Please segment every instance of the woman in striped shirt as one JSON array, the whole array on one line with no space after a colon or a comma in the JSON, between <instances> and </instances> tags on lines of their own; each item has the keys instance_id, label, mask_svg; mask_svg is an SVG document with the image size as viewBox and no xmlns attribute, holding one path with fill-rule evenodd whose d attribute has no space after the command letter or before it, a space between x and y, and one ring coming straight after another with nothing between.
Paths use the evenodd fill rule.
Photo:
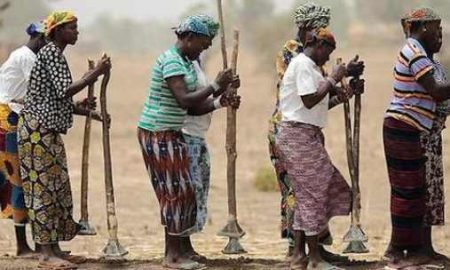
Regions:
<instances>
[{"instance_id":1,"label":"woman in striped shirt","mask_svg":"<svg viewBox=\"0 0 450 270\"><path fill-rule=\"evenodd\" d=\"M428 8L421 8L412 11L408 16L402 19L402 23L405 27L405 32L408 38L405 45L400 52L394 70L394 94L386 114L383 131L384 145L391 189L391 204L392 236L386 255L391 260L390 265L394 267L403 267L427 263L435 257L427 246L431 245L431 230L427 230L425 218L427 211L426 199L427 173L426 143L428 140L438 113L437 103L450 99L450 84L446 81L437 79L435 75L438 71L432 58L433 54L439 52L442 41L442 30L440 17L432 10Z\"/></svg>"},{"instance_id":2,"label":"woman in striped shirt","mask_svg":"<svg viewBox=\"0 0 450 270\"><path fill-rule=\"evenodd\" d=\"M161 223L165 228L166 248L164 266L177 269L196 269L204 266L191 260L189 250L184 250L184 244L191 234L196 231L197 207L194 187L189 168L187 145L184 140L181 130L187 114L202 115L220 107L220 99L207 99L212 95L219 97L231 83L234 87L239 85L239 78L233 76L230 69L219 72L214 82L203 89L196 89L198 78L192 61L196 60L202 52L210 47L214 35L204 21L204 15L187 17L175 31L178 39L175 45L159 56L153 68L150 90L138 125L138 137L142 150L145 164L158 200L160 205Z\"/></svg>"}]
</instances>

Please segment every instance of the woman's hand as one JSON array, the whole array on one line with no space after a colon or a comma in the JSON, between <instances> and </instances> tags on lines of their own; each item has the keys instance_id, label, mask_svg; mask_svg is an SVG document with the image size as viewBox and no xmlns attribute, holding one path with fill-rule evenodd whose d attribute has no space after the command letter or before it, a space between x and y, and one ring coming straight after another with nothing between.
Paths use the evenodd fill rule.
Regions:
<instances>
[{"instance_id":1,"label":"woman's hand","mask_svg":"<svg viewBox=\"0 0 450 270\"><path fill-rule=\"evenodd\" d=\"M363 79L352 78L350 81L349 86L350 89L352 89L352 92L355 94L363 94L365 89L365 80Z\"/></svg>"},{"instance_id":2,"label":"woman's hand","mask_svg":"<svg viewBox=\"0 0 450 270\"><path fill-rule=\"evenodd\" d=\"M233 108L234 109L238 109L240 105L240 101L241 97L238 95L229 95L223 94L220 98L220 103L222 107L227 107L229 106Z\"/></svg>"},{"instance_id":3,"label":"woman's hand","mask_svg":"<svg viewBox=\"0 0 450 270\"><path fill-rule=\"evenodd\" d=\"M78 101L75 102L75 107L79 108L79 109L88 111L91 110L95 110L97 105L96 102L96 97L94 97L91 99L85 98L85 99Z\"/></svg>"},{"instance_id":4,"label":"woman's hand","mask_svg":"<svg viewBox=\"0 0 450 270\"><path fill-rule=\"evenodd\" d=\"M330 76L331 77L337 82L340 82L345 76L347 72L347 70L345 64L341 63L343 64L337 64L333 66L332 72Z\"/></svg>"},{"instance_id":5,"label":"woman's hand","mask_svg":"<svg viewBox=\"0 0 450 270\"><path fill-rule=\"evenodd\" d=\"M98 75L105 74L110 71L110 70L112 66L110 57L108 57L105 53L99 61L98 60L95 70L100 74Z\"/></svg>"},{"instance_id":6,"label":"woman's hand","mask_svg":"<svg viewBox=\"0 0 450 270\"><path fill-rule=\"evenodd\" d=\"M348 63L347 68L347 77L357 77L362 75L364 71L365 65L364 66L364 61L357 61L359 60L359 56L357 55Z\"/></svg>"},{"instance_id":7,"label":"woman's hand","mask_svg":"<svg viewBox=\"0 0 450 270\"><path fill-rule=\"evenodd\" d=\"M237 89L239 88L241 84L240 80L239 75L234 75L232 80L231 84L230 84L233 89Z\"/></svg>"},{"instance_id":8,"label":"woman's hand","mask_svg":"<svg viewBox=\"0 0 450 270\"><path fill-rule=\"evenodd\" d=\"M226 70L219 71L218 75L216 76L215 83L217 83L219 85L221 93L222 93L227 89L229 84L233 81L233 73L231 69L224 69Z\"/></svg>"}]
</instances>

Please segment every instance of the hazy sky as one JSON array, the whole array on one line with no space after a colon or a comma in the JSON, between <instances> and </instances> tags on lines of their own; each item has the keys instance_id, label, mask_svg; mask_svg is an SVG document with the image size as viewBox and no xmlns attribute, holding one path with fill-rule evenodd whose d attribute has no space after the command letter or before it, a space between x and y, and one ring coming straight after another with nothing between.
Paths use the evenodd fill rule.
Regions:
<instances>
[{"instance_id":1,"label":"hazy sky","mask_svg":"<svg viewBox=\"0 0 450 270\"><path fill-rule=\"evenodd\" d=\"M187 8L196 3L202 2L206 3L211 2L216 3L216 0L44 0L48 3L55 9L67 9L75 11L80 18L80 24L88 24L97 14L106 13L119 17L135 18L139 20L147 20L152 18L157 19L167 19L170 21L177 21L180 14ZM279 4L276 6L281 8L290 5L294 0L272 0ZM226 5L226 0L223 0L224 5Z\"/></svg>"}]
</instances>

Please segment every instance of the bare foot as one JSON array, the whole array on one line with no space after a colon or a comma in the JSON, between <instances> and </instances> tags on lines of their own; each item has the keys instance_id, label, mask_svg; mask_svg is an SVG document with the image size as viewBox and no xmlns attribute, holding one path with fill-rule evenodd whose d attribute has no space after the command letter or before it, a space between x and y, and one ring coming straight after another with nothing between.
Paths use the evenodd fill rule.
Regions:
<instances>
[{"instance_id":1,"label":"bare foot","mask_svg":"<svg viewBox=\"0 0 450 270\"><path fill-rule=\"evenodd\" d=\"M16 256L22 258L29 259L27 258L34 259L38 258L38 253L35 253L30 247L26 246L27 247L22 247L17 249Z\"/></svg>"},{"instance_id":2,"label":"bare foot","mask_svg":"<svg viewBox=\"0 0 450 270\"><path fill-rule=\"evenodd\" d=\"M174 269L189 270L202 269L206 266L205 265L189 259L187 258L179 257L181 258L168 258L166 257L163 262L163 266L166 268Z\"/></svg>"},{"instance_id":3,"label":"bare foot","mask_svg":"<svg viewBox=\"0 0 450 270\"><path fill-rule=\"evenodd\" d=\"M409 256L401 258L402 257L397 257L388 263L388 266L392 268L401 269L409 267L413 267L423 265L428 263L433 260L430 256L420 255L409 255Z\"/></svg>"},{"instance_id":4,"label":"bare foot","mask_svg":"<svg viewBox=\"0 0 450 270\"><path fill-rule=\"evenodd\" d=\"M52 256L48 257L49 256L41 256L39 263L38 268L49 269L56 269L60 270L73 269L77 269L77 265L69 262L60 258Z\"/></svg>"},{"instance_id":5,"label":"bare foot","mask_svg":"<svg viewBox=\"0 0 450 270\"><path fill-rule=\"evenodd\" d=\"M290 269L293 270L306 270L308 263L308 256L307 258L306 254L300 254L297 256L292 256L291 258L290 265Z\"/></svg>"},{"instance_id":6,"label":"bare foot","mask_svg":"<svg viewBox=\"0 0 450 270\"><path fill-rule=\"evenodd\" d=\"M322 245L319 249L320 254L324 261L331 263L347 263L350 261L348 257L337 254L335 254L326 250Z\"/></svg>"}]
</instances>

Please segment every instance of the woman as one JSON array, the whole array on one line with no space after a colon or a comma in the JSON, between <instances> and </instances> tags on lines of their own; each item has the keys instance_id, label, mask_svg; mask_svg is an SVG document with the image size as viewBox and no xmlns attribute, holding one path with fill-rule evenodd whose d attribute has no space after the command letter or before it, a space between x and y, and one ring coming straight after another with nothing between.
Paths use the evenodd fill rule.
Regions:
<instances>
[{"instance_id":1,"label":"woman","mask_svg":"<svg viewBox=\"0 0 450 270\"><path fill-rule=\"evenodd\" d=\"M276 57L276 66L278 77L276 106L270 122L268 137L270 157L275 170L281 193L281 234L282 238L287 238L289 247L287 254L288 258L292 255L294 248L294 235L292 227L294 217L295 201L294 194L286 170L287 169L282 163L279 156L279 146L276 144L275 137L279 130L278 125L282 118L279 108L279 91L286 69L293 58L303 51L303 45L305 42L307 32L313 30L321 28L326 28L329 24L331 15L329 7L323 7L310 2L298 6L294 15L296 24L298 31L295 40L290 40L286 42L283 48ZM348 76L357 76L361 75L364 69L364 63L356 58L349 63L347 68ZM320 248L322 255L329 261L341 261L347 259L331 253L325 250L321 244ZM333 240L328 229L321 233L320 239L320 243L324 245L331 245ZM339 103L336 96L330 101L333 103Z\"/></svg>"},{"instance_id":2,"label":"woman","mask_svg":"<svg viewBox=\"0 0 450 270\"><path fill-rule=\"evenodd\" d=\"M281 113L279 109L279 96L280 86L285 72L291 60L296 56L303 51L303 44L305 41L306 32L313 29L324 28L329 25L330 17L330 9L325 7L318 6L313 3L307 3L298 7L295 13L295 23L298 29L297 35L296 39L287 41L282 49L278 54L276 58L276 67L278 76L277 95L275 110L270 121L268 137L270 158L274 167L281 193L281 237L288 240L288 251L287 256L290 257L294 249L294 236L292 228L294 213L294 208L295 200L293 191L287 175L286 169L280 160L278 147L275 142L275 137L279 131L278 125L281 120Z\"/></svg>"},{"instance_id":3,"label":"woman","mask_svg":"<svg viewBox=\"0 0 450 270\"><path fill-rule=\"evenodd\" d=\"M18 127L18 139L21 176L23 180L24 197L35 243L40 246L41 257L38 267L54 269L75 269L76 265L65 259L78 259L62 253L59 246L59 241L69 241L74 238L79 229L79 225L72 219L72 198L64 145L60 134L65 134L72 125L72 113L87 114L91 111L74 106L72 96L79 92L111 68L110 60L106 58L101 59L93 70L85 74L82 79L73 83L69 67L62 52L69 45L74 45L78 37L77 19L72 12L52 12L46 20L47 25L46 34L50 42L39 51L35 65L31 73L28 91L25 98L24 108L20 117Z\"/></svg>"},{"instance_id":4,"label":"woman","mask_svg":"<svg viewBox=\"0 0 450 270\"><path fill-rule=\"evenodd\" d=\"M189 169L195 190L197 209L196 228L193 232L201 232L206 224L207 216L207 203L210 181L210 158L207 145L205 139L206 133L210 126L212 116L212 112L201 115L190 115L188 110L188 114L183 124L182 130L184 139L187 145L189 161ZM197 84L196 89L200 90L206 88L209 84L200 59L193 61L194 68L197 75ZM223 95L216 98L217 109L230 105L237 109L240 102L240 96L227 98ZM219 25L212 17L204 15L199 15L203 22L208 28L211 35L211 42L217 34ZM187 253L192 254L191 259L199 261L204 261L207 259L203 256L198 254L193 248L189 237L186 237L184 246ZM209 99L215 99L212 95Z\"/></svg>"},{"instance_id":5,"label":"woman","mask_svg":"<svg viewBox=\"0 0 450 270\"><path fill-rule=\"evenodd\" d=\"M350 92L346 96L342 89L336 87L336 83L340 81L345 77L346 69L344 65L335 65L330 77L325 77L322 67L329 59L329 55L334 51L336 44L334 37L328 30L321 28L307 33L306 38L304 52L293 58L284 75L280 92L280 109L282 116L279 133L276 137L283 163L288 168L287 172L295 194L296 204L293 228L295 236L294 254L291 263L291 269L321 269L340 269L324 261L319 250L319 234L328 228L328 220L334 216L347 215L350 211L351 193L348 184L340 173L333 165L324 146L323 134L321 130L326 125L327 111L336 104L330 104L330 94L335 95L339 94L340 101L350 98ZM363 89L364 80L360 80L355 83L357 91ZM309 252L309 264L305 251L304 241L305 237Z\"/></svg>"},{"instance_id":6,"label":"woman","mask_svg":"<svg viewBox=\"0 0 450 270\"><path fill-rule=\"evenodd\" d=\"M213 95L218 96L224 92L231 83L234 87L240 80L234 78L230 69L219 72L217 79L202 90L196 89L198 79L192 61L197 59L203 51L209 48L213 34L200 16L190 16L181 22L175 31L177 38L176 44L159 56L153 68L149 95L145 102L143 111L138 126L138 137L142 150L145 164L148 172L160 206L161 222L165 229L166 249L164 263L166 267L177 269L196 269L204 266L190 259L191 253L184 249L190 235L196 231L197 211L196 196L192 178L189 169L188 149L181 132L187 113L200 115L211 111L218 106L218 102L207 98Z\"/></svg>"},{"instance_id":7,"label":"woman","mask_svg":"<svg viewBox=\"0 0 450 270\"><path fill-rule=\"evenodd\" d=\"M394 268L421 265L443 256L434 252L431 241L431 225L443 225L443 179L441 154L442 148L440 135L448 110L447 101L450 97L450 84L446 81L440 65L433 61L433 55L439 51L442 43L442 37L441 18L430 8L421 8L412 11L404 20L405 32L408 38L405 45L402 49L395 65L394 90L394 95L386 114L383 130L384 147L391 189L391 207L392 233L390 243L385 255L390 259L390 266Z\"/></svg>"},{"instance_id":8,"label":"woman","mask_svg":"<svg viewBox=\"0 0 450 270\"><path fill-rule=\"evenodd\" d=\"M27 243L25 226L27 222L27 218L22 185L22 180L19 173L19 160L17 150L17 128L18 116L23 107L23 99L26 93L31 71L36 61L36 55L41 48L46 45L45 36L45 24L40 22L31 24L27 27L26 32L29 36L28 42L24 45L12 52L7 60L0 68L0 174L0 178L6 182L3 188L0 188L0 200L6 202L7 206L3 213L5 218L12 218L14 223L17 247L17 256L33 256L33 252Z\"/></svg>"}]
</instances>

